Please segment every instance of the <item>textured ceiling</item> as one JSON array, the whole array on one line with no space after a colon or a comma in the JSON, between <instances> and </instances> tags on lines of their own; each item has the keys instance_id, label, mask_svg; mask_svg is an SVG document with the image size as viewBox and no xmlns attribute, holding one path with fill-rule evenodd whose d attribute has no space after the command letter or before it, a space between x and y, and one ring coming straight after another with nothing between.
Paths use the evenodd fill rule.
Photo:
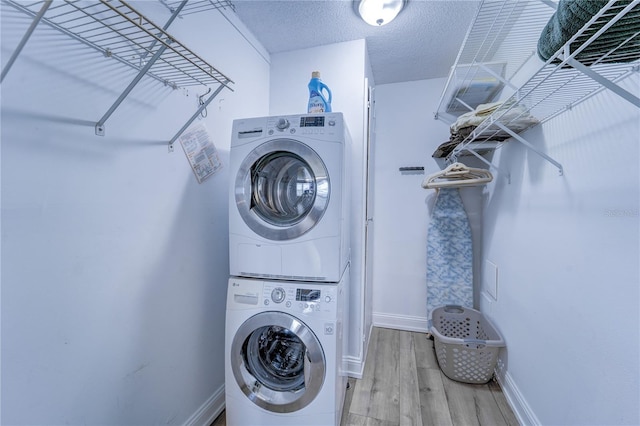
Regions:
<instances>
[{"instance_id":1,"label":"textured ceiling","mask_svg":"<svg viewBox=\"0 0 640 426\"><path fill-rule=\"evenodd\" d=\"M236 12L240 19L270 53L276 53L365 38L376 84L382 84L445 77L454 62L469 25L477 10L478 1L456 0L409 0L404 9L394 21L382 27L372 27L362 21L354 12L351 0L233 0Z\"/></svg>"}]
</instances>

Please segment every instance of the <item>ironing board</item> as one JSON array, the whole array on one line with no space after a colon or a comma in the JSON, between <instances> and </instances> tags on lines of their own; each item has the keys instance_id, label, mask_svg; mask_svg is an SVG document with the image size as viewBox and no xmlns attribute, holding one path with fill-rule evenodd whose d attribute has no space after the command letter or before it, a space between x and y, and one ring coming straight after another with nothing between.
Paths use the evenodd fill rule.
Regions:
<instances>
[{"instance_id":1,"label":"ironing board","mask_svg":"<svg viewBox=\"0 0 640 426\"><path fill-rule=\"evenodd\" d=\"M472 267L473 263L471 230L466 212L457 188L439 188L435 205L428 228L427 245L427 315L429 328L431 328L433 310L439 306L453 304L473 308L473 274Z\"/></svg>"}]
</instances>

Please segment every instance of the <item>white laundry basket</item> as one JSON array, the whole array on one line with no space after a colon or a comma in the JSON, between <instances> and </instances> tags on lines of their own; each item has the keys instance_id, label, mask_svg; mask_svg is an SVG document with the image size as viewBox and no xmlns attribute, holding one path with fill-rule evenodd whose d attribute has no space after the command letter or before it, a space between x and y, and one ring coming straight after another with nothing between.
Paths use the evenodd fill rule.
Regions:
<instances>
[{"instance_id":1,"label":"white laundry basket","mask_svg":"<svg viewBox=\"0 0 640 426\"><path fill-rule=\"evenodd\" d=\"M500 349L505 346L505 342L498 332L484 316L478 311L473 309L455 305L440 306L433 310L431 332L434 338L436 356L441 369L448 378L461 382L478 384L488 382L492 378Z\"/></svg>"}]
</instances>

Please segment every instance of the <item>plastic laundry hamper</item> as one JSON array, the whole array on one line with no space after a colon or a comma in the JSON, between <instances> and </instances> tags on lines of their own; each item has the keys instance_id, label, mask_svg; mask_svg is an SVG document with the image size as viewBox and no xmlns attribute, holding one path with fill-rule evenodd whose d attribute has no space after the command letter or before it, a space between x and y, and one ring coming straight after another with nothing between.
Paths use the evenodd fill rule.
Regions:
<instances>
[{"instance_id":1,"label":"plastic laundry hamper","mask_svg":"<svg viewBox=\"0 0 640 426\"><path fill-rule=\"evenodd\" d=\"M441 369L448 378L461 382L478 384L486 383L492 378L500 349L505 346L504 340L493 326L479 311L461 306L448 305L439 307L433 310L431 332L434 338L436 356Z\"/></svg>"}]
</instances>

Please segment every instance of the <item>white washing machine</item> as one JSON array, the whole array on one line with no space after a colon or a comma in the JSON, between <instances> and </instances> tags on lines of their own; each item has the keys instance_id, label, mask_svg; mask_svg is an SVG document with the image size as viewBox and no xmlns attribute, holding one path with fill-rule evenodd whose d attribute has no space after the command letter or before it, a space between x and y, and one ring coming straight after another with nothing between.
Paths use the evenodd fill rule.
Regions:
<instances>
[{"instance_id":1,"label":"white washing machine","mask_svg":"<svg viewBox=\"0 0 640 426\"><path fill-rule=\"evenodd\" d=\"M349 259L349 245L348 184L346 169L350 138L341 113L325 113L241 119L234 121L230 153L229 236L230 275L237 276L306 281L339 282Z\"/></svg>"},{"instance_id":2,"label":"white washing machine","mask_svg":"<svg viewBox=\"0 0 640 426\"><path fill-rule=\"evenodd\" d=\"M233 426L340 425L347 379L342 353L347 339L344 323L349 271L348 265L343 278L339 283L325 283L274 281L232 277L229 281L227 301L225 346L225 379L226 423Z\"/></svg>"}]
</instances>

